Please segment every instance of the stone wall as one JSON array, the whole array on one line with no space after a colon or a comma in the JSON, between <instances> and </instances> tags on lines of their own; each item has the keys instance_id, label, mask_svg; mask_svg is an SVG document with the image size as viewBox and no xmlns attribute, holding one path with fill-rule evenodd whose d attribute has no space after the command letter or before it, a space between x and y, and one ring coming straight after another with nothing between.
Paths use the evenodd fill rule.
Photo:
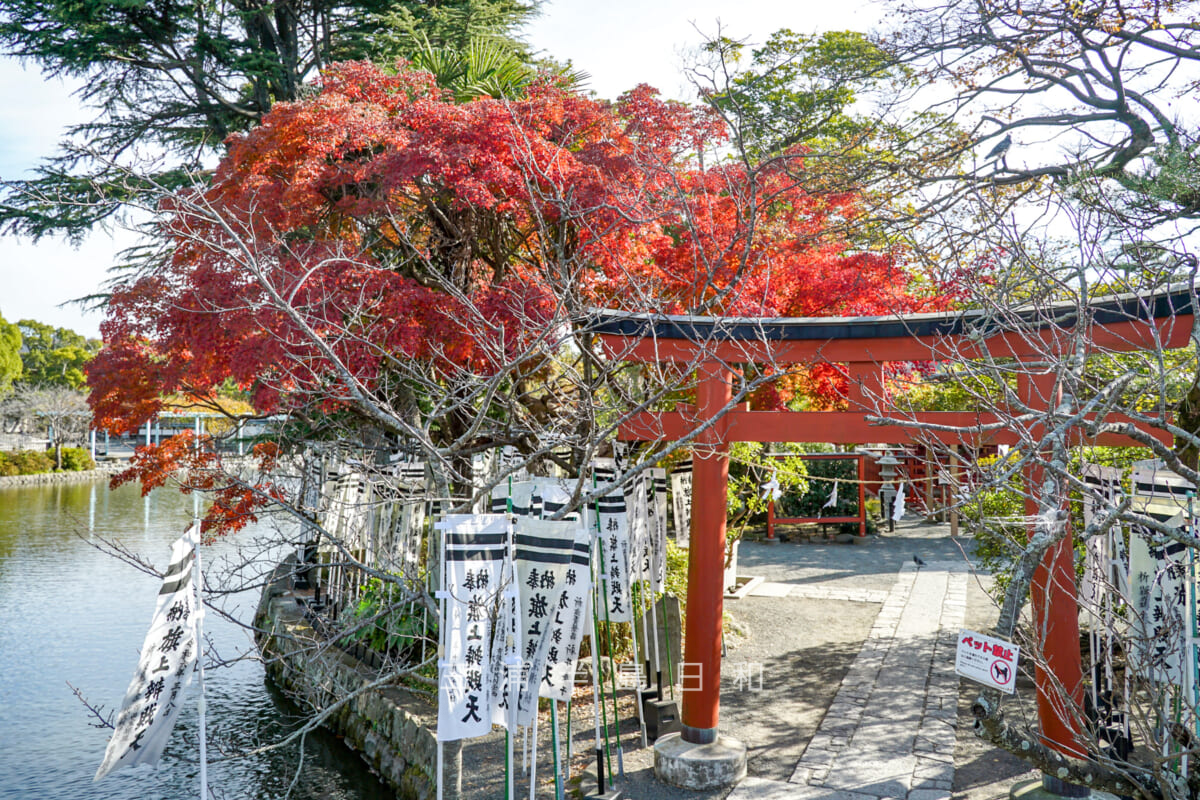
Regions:
<instances>
[{"instance_id":1,"label":"stone wall","mask_svg":"<svg viewBox=\"0 0 1200 800\"><path fill-rule=\"evenodd\" d=\"M12 476L0 476L0 488L65 483L86 482L109 479L113 474L125 468L125 464L105 466L93 470L54 472Z\"/></svg>"},{"instance_id":2,"label":"stone wall","mask_svg":"<svg viewBox=\"0 0 1200 800\"><path fill-rule=\"evenodd\" d=\"M370 690L341 706L322 723L341 737L403 800L424 800L435 796L436 752L436 710L428 700L392 685ZM274 683L305 709L323 709L377 679L378 673L343 651L321 640L306 618L291 589L290 577L295 556L278 566L262 596L255 620L257 642L264 656L267 673Z\"/></svg>"}]
</instances>

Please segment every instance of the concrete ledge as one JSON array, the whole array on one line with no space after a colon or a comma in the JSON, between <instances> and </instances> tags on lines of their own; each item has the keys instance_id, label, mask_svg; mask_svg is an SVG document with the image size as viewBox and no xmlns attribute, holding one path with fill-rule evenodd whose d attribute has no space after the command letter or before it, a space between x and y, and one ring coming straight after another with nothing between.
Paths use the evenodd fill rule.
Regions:
<instances>
[{"instance_id":1,"label":"concrete ledge","mask_svg":"<svg viewBox=\"0 0 1200 800\"><path fill-rule=\"evenodd\" d=\"M304 709L323 710L345 699L346 695L358 691L359 695L330 714L321 724L342 738L345 744L358 753L370 769L395 790L397 797L406 800L431 800L436 794L436 708L431 703L396 686L384 686L368 691L361 691L381 674L321 638L305 617L290 588L290 577L295 567L294 553L276 568L261 597L255 620L255 635L269 679Z\"/></svg>"},{"instance_id":2,"label":"concrete ledge","mask_svg":"<svg viewBox=\"0 0 1200 800\"><path fill-rule=\"evenodd\" d=\"M747 749L745 744L729 736L719 736L714 743L700 745L683 741L678 733L670 733L658 740L654 746L654 764L656 777L669 784L691 790L705 790L727 788L734 785L747 776Z\"/></svg>"},{"instance_id":3,"label":"concrete ledge","mask_svg":"<svg viewBox=\"0 0 1200 800\"><path fill-rule=\"evenodd\" d=\"M762 576L747 576L739 575L737 579L741 582L735 591L730 591L727 587L725 592L724 597L728 599L742 599L747 596L765 580Z\"/></svg>"},{"instance_id":4,"label":"concrete ledge","mask_svg":"<svg viewBox=\"0 0 1200 800\"><path fill-rule=\"evenodd\" d=\"M1015 783L1010 789L1009 796L1011 800L1064 800L1064 795L1055 793L1045 789L1041 777L1036 779ZM1098 790L1089 790L1085 787L1075 787L1089 794L1081 796L1089 797L1093 800L1119 800L1118 796Z\"/></svg>"}]
</instances>

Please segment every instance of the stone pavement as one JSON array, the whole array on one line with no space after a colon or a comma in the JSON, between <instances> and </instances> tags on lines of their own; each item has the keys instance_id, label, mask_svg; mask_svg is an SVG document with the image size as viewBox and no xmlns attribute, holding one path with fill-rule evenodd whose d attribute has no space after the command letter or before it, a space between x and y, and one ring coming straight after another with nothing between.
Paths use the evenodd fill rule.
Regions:
<instances>
[{"instance_id":1,"label":"stone pavement","mask_svg":"<svg viewBox=\"0 0 1200 800\"><path fill-rule=\"evenodd\" d=\"M750 776L730 793L729 800L819 800L869 800L873 798L900 798L904 800L942 800L950 797L953 782L959 681L954 672L954 646L964 619L969 566L963 561L932 561L919 568L912 561L902 566L890 591L814 585L793 586L787 595L883 603L867 639L853 661L819 727L787 782ZM758 590L768 596L778 596L777 584L765 584Z\"/></svg>"},{"instance_id":2,"label":"stone pavement","mask_svg":"<svg viewBox=\"0 0 1200 800\"><path fill-rule=\"evenodd\" d=\"M721 732L748 743L748 778L732 789L697 792L672 787L655 780L651 750L641 748L635 719L622 724L625 776L616 783L626 800L872 800L885 797L913 800L1008 800L1011 785L1032 775L1023 762L975 738L971 730L970 704L979 688L953 673L953 649L960 626L984 631L994 620L995 608L985 590L991 579L972 573L972 541L949 536L949 526L907 519L895 529L856 547L825 542L767 544L742 542L739 573L764 579L742 599L725 601L732 628L722 670ZM580 753L591 753L591 728L575 733ZM761 675L756 691L738 685L743 675ZM928 562L917 570L914 554ZM595 778L586 778L582 784L591 790Z\"/></svg>"}]
</instances>

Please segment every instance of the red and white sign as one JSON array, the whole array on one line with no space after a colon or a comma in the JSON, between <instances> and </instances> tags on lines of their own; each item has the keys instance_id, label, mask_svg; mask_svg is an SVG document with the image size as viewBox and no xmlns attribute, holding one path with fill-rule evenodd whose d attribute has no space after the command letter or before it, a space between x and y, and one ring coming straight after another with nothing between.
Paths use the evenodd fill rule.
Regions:
<instances>
[{"instance_id":1,"label":"red and white sign","mask_svg":"<svg viewBox=\"0 0 1200 800\"><path fill-rule=\"evenodd\" d=\"M962 630L959 635L956 656L956 673L962 676L1010 694L1014 692L1019 654L1019 646L1009 642L967 630Z\"/></svg>"}]
</instances>

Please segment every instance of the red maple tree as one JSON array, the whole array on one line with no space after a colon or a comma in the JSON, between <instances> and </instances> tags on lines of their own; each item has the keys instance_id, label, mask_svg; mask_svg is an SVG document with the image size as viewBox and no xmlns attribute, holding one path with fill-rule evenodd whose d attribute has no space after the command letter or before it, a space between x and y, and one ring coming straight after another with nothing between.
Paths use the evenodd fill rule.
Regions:
<instances>
[{"instance_id":1,"label":"red maple tree","mask_svg":"<svg viewBox=\"0 0 1200 800\"><path fill-rule=\"evenodd\" d=\"M533 397L529 384L555 373L551 338L590 306L662 312L770 316L864 315L945 308L947 295L919 291L893 255L860 253L835 231L860 213L856 194L810 195L795 177L796 155L753 170L726 160L704 167L726 140L723 124L705 109L663 100L643 85L610 104L568 91L547 78L518 100L451 101L428 74L401 68L393 74L368 63L345 63L329 68L312 98L275 106L259 127L234 137L210 184L163 200L161 231L171 245L167 261L114 291L102 329L107 346L88 368L96 424L114 431L134 429L158 412L164 394L211 395L229 380L249 393L260 412L275 414L316 408L328 415L347 411L397 435L412 431L410 418L396 410L405 380L440 386L460 403L439 413L438 442L458 441L472 430L472 415L490 413L470 401L467 381L508 373L510 401L496 413L544 413L553 396ZM837 395L837 375L815 371L806 386L827 399ZM795 383L760 393L761 403L784 403L795 389Z\"/></svg>"}]
</instances>

